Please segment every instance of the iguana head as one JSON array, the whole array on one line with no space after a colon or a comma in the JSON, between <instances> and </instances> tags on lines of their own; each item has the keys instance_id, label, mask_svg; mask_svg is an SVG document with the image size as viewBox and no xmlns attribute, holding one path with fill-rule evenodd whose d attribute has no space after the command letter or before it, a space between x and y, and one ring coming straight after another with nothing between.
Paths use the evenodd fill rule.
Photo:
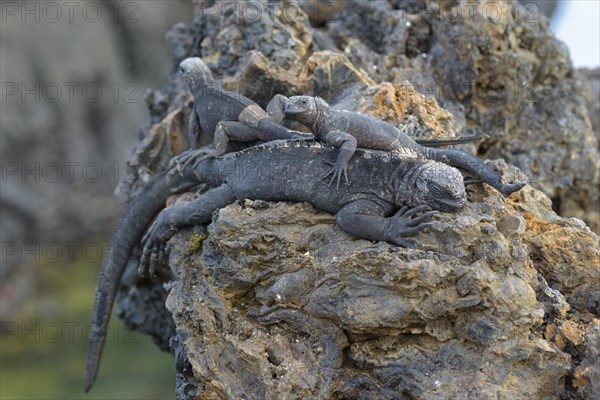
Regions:
<instances>
[{"instance_id":1,"label":"iguana head","mask_svg":"<svg viewBox=\"0 0 600 400\"><path fill-rule=\"evenodd\" d=\"M327 105L324 101L318 98L309 96L294 96L287 99L284 109L284 113L286 118L297 121L307 126L312 126L319 116L319 107L323 107L319 100Z\"/></svg>"},{"instance_id":2,"label":"iguana head","mask_svg":"<svg viewBox=\"0 0 600 400\"><path fill-rule=\"evenodd\" d=\"M466 201L466 194L463 177L459 170L453 167L437 162L430 162L425 165L415 181L413 200L415 204L426 204L434 210L445 211L454 211L462 208Z\"/></svg>"},{"instance_id":3,"label":"iguana head","mask_svg":"<svg viewBox=\"0 0 600 400\"><path fill-rule=\"evenodd\" d=\"M197 87L200 82L212 82L213 80L212 73L207 65L198 57L192 57L184 60L180 63L179 70L190 91L195 92Z\"/></svg>"}]
</instances>

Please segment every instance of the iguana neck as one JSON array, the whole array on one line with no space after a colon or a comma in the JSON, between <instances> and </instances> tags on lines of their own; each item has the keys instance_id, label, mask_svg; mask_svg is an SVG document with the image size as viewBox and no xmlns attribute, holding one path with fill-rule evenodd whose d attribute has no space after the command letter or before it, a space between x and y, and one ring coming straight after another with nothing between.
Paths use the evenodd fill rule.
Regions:
<instances>
[{"instance_id":1,"label":"iguana neck","mask_svg":"<svg viewBox=\"0 0 600 400\"><path fill-rule=\"evenodd\" d=\"M192 85L195 87L189 89L194 93L201 91L208 87L216 87L218 90L220 87L219 83L214 79L212 75L204 72L199 72L194 77L194 81Z\"/></svg>"},{"instance_id":2,"label":"iguana neck","mask_svg":"<svg viewBox=\"0 0 600 400\"><path fill-rule=\"evenodd\" d=\"M400 189L395 192L395 205L404 204L413 207L417 205L417 202L415 198L417 191L416 182L420 175L429 164L429 162L424 163L420 162L414 164L407 170L399 174L395 174L398 180L397 186L394 186Z\"/></svg>"},{"instance_id":3,"label":"iguana neck","mask_svg":"<svg viewBox=\"0 0 600 400\"><path fill-rule=\"evenodd\" d=\"M311 127L310 126L311 130L315 135L320 136L324 133L324 129L326 122L330 120L331 110L329 106L323 101L318 98L315 98L315 102L316 116L314 121Z\"/></svg>"}]
</instances>

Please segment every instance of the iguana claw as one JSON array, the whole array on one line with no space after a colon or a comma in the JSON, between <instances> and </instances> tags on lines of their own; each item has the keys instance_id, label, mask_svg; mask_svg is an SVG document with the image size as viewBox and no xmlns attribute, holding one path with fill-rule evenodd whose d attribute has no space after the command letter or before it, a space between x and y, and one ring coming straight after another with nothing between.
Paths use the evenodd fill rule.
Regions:
<instances>
[{"instance_id":1,"label":"iguana claw","mask_svg":"<svg viewBox=\"0 0 600 400\"><path fill-rule=\"evenodd\" d=\"M142 256L141 254L138 270L139 276L145 276L147 270L152 278L156 275L156 271L164 265L166 253L166 243L177 231L173 226L170 221L169 209L165 209L159 215L144 235L141 242L143 247Z\"/></svg>"},{"instance_id":2,"label":"iguana claw","mask_svg":"<svg viewBox=\"0 0 600 400\"><path fill-rule=\"evenodd\" d=\"M347 167L338 165L338 162L334 163L327 161L323 161L327 164L333 166L328 173L321 178L326 180L331 174L331 178L328 185L329 187L337 177L336 191L337 189L338 191L342 175L344 176L345 182L348 186L350 184L347 175Z\"/></svg>"},{"instance_id":3,"label":"iguana claw","mask_svg":"<svg viewBox=\"0 0 600 400\"><path fill-rule=\"evenodd\" d=\"M414 248L415 244L405 239L406 236L412 236L418 233L422 230L432 225L431 223L427 223L437 211L431 211L430 207L422 205L412 208L404 205L394 216L389 219L387 236L389 241L400 246L410 248ZM416 217L413 216L421 212L425 212L421 215Z\"/></svg>"},{"instance_id":4,"label":"iguana claw","mask_svg":"<svg viewBox=\"0 0 600 400\"><path fill-rule=\"evenodd\" d=\"M469 185L482 184L483 182L483 181L479 179L469 178L464 180L464 184L465 186Z\"/></svg>"},{"instance_id":5,"label":"iguana claw","mask_svg":"<svg viewBox=\"0 0 600 400\"><path fill-rule=\"evenodd\" d=\"M202 149L188 150L171 159L169 163L169 168L168 177L172 177L176 174L181 174L181 171L190 167L195 170L199 163L207 159L219 156L223 154L223 152L217 150L205 148L200 148Z\"/></svg>"}]
</instances>

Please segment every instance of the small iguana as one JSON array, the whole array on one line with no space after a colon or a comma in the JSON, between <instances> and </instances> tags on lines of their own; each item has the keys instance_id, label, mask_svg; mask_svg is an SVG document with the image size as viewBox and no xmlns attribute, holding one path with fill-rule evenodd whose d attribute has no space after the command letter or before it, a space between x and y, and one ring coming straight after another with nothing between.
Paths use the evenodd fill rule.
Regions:
<instances>
[{"instance_id":1,"label":"small iguana","mask_svg":"<svg viewBox=\"0 0 600 400\"><path fill-rule=\"evenodd\" d=\"M402 246L412 245L404 239L417 233L425 227L433 212L426 210L452 211L460 209L467 200L462 175L457 169L438 162L397 156L390 153L359 149L348 165L348 174L354 183L337 191L330 190L324 181L314 177L326 172L336 157L337 149L317 142L300 142L276 141L199 162L194 169L188 165L175 174L166 171L160 175L129 202L112 238L104 260L98 284L92 322L92 336L89 345L85 384L86 392L90 389L96 376L103 347L107 334L109 319L121 277L131 252L140 239L150 221L163 208L168 196L204 182L214 187L196 200L186 203L179 203L162 211L144 238L145 244L140 265L143 271L148 265L152 273L164 259L165 241L181 226L209 222L214 211L244 198L271 201L302 201L311 203L317 209L336 214L337 226L355 237L378 241L386 241Z\"/></svg>"},{"instance_id":2,"label":"small iguana","mask_svg":"<svg viewBox=\"0 0 600 400\"><path fill-rule=\"evenodd\" d=\"M346 171L348 163L358 147L387 151L394 151L400 154L411 154L418 157L434 160L453 166L458 167L478 176L483 181L507 196L526 185L522 181L510 184L503 184L501 176L481 160L471 154L455 149L442 149L426 147L416 142L395 126L370 116L355 112L334 110L323 100L317 97L305 96L295 96L289 98L285 104L284 113L286 118L297 121L309 128L316 138L339 148L339 154L331 170L325 176L331 176L331 181L337 179L338 187L342 174L348 182Z\"/></svg>"},{"instance_id":3,"label":"small iguana","mask_svg":"<svg viewBox=\"0 0 600 400\"><path fill-rule=\"evenodd\" d=\"M253 101L235 92L224 90L220 84L215 80L208 66L198 57L184 59L180 64L179 70L190 91L194 94L194 108L189 120L188 131L188 141L190 149L198 149L201 130L208 134L214 134L214 149L203 156L218 156L226 153L229 140L243 142L250 142L258 140L267 141L302 137L301 133L288 129L271 119L268 113ZM192 155L199 157L197 153L187 151L174 159L172 163L181 164L196 161ZM267 108L279 113L277 118L281 118L282 98L277 96L273 100L273 104Z\"/></svg>"}]
</instances>

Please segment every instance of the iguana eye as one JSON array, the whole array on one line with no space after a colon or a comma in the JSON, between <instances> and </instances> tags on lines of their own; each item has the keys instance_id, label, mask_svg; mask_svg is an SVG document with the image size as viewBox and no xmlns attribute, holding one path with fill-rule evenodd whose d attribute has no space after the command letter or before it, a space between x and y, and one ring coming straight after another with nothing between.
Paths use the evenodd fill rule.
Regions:
<instances>
[{"instance_id":1,"label":"iguana eye","mask_svg":"<svg viewBox=\"0 0 600 400\"><path fill-rule=\"evenodd\" d=\"M301 103L304 105L308 104L307 103L306 99L305 101L304 99Z\"/></svg>"}]
</instances>

